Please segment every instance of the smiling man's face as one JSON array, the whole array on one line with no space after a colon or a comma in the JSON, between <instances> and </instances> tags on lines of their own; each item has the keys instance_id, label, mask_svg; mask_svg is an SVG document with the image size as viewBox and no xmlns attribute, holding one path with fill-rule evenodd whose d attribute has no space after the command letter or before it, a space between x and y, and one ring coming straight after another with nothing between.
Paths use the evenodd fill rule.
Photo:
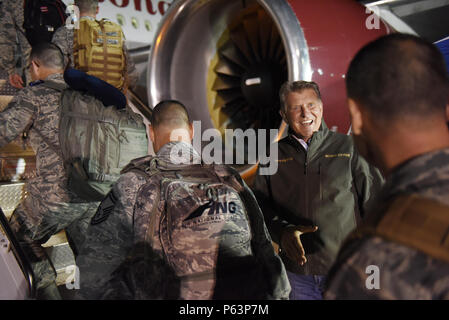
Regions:
<instances>
[{"instance_id":1,"label":"smiling man's face","mask_svg":"<svg viewBox=\"0 0 449 320\"><path fill-rule=\"evenodd\" d=\"M297 137L302 139L307 142L320 127L323 113L323 108L321 100L317 96L313 89L305 89L299 92L291 92L289 93L285 102L285 110L281 111L281 114L284 120L294 132Z\"/></svg>"}]
</instances>

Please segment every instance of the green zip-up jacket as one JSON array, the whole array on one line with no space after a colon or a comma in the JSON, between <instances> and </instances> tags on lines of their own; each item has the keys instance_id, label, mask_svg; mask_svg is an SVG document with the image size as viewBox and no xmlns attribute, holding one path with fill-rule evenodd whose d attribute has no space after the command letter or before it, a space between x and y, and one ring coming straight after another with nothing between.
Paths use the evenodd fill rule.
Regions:
<instances>
[{"instance_id":1,"label":"green zip-up jacket","mask_svg":"<svg viewBox=\"0 0 449 320\"><path fill-rule=\"evenodd\" d=\"M287 270L298 274L313 275L326 275L337 256L338 251L344 239L357 225L364 216L366 203L370 200L381 187L383 179L379 171L367 163L355 150L351 137L330 131L323 120L319 131L315 132L309 142L309 147L307 151L291 134L278 142L278 169L276 174L270 176L257 174L253 189L264 214L265 220L273 240L279 244L282 232L288 226L300 225L309 226L316 225L319 229L315 232L302 235L301 239L308 261L303 267L288 258L281 250L280 254Z\"/></svg>"}]
</instances>

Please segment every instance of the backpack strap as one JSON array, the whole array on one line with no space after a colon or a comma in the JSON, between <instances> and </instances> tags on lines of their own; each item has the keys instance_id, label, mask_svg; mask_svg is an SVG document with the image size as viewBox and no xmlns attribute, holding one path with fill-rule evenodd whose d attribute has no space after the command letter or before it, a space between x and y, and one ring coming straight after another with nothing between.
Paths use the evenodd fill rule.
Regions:
<instances>
[{"instance_id":1,"label":"backpack strap","mask_svg":"<svg viewBox=\"0 0 449 320\"><path fill-rule=\"evenodd\" d=\"M41 85L46 87L49 88L53 89L57 91L62 92L66 89L68 88L68 86L67 84L62 82L58 82L50 80L51 81L43 81Z\"/></svg>"},{"instance_id":2,"label":"backpack strap","mask_svg":"<svg viewBox=\"0 0 449 320\"><path fill-rule=\"evenodd\" d=\"M146 156L134 159L121 170L121 174L128 173L126 172L133 171L141 173L142 173L149 177L159 172L156 161L154 156L149 155L147 156Z\"/></svg>"},{"instance_id":3,"label":"backpack strap","mask_svg":"<svg viewBox=\"0 0 449 320\"><path fill-rule=\"evenodd\" d=\"M97 19L96 21L99 25L102 33L103 47L103 62L104 66L103 71L103 78L109 80L109 76L108 78L106 63L108 55L107 38L104 25L105 21L103 19L99 21Z\"/></svg>"},{"instance_id":4,"label":"backpack strap","mask_svg":"<svg viewBox=\"0 0 449 320\"><path fill-rule=\"evenodd\" d=\"M159 204L161 200L161 192L162 192L161 188L161 184L159 182L158 188L160 189L155 192L156 194L154 202L154 204L151 209L151 212L149 218L149 223L147 231L145 234L145 241L149 243L153 247L154 243L153 242L154 238L154 234L156 230L156 225L157 212L159 208Z\"/></svg>"},{"instance_id":5,"label":"backpack strap","mask_svg":"<svg viewBox=\"0 0 449 320\"><path fill-rule=\"evenodd\" d=\"M55 90L61 92L62 92L69 87L64 83L57 82L53 81L45 81L41 83L41 85ZM62 151L58 148L44 136L42 134L39 130L34 131L39 135L44 142L58 155L63 159ZM28 139L29 135L29 131L30 131L33 125L35 118L33 117L30 122L26 127L22 135L22 137L24 140Z\"/></svg>"},{"instance_id":6,"label":"backpack strap","mask_svg":"<svg viewBox=\"0 0 449 320\"><path fill-rule=\"evenodd\" d=\"M149 243L153 247L153 238L156 228L156 224L157 212L159 208L159 204L161 200L161 193L162 177L157 175L162 173L162 171L158 169L157 162L157 158L154 156L146 156L132 160L126 167L122 169L121 174L132 171L145 176L147 182L144 185L148 184L155 179L159 180L158 186L159 190L154 190L155 196L154 203L149 214L148 221L149 226L145 235L145 241ZM140 187L136 200L139 196L140 198L141 189Z\"/></svg>"},{"instance_id":7,"label":"backpack strap","mask_svg":"<svg viewBox=\"0 0 449 320\"><path fill-rule=\"evenodd\" d=\"M213 164L210 168L217 176L222 182L227 184L231 186L239 192L239 193L244 191L245 190L243 181L239 173L231 167L226 165L220 164Z\"/></svg>"},{"instance_id":8,"label":"backpack strap","mask_svg":"<svg viewBox=\"0 0 449 320\"><path fill-rule=\"evenodd\" d=\"M144 185L148 183L150 179L160 172L157 168L156 156L147 155L149 156L146 156L134 159L121 170L121 174L124 174L128 172L134 172L140 175L143 175L147 181ZM149 226L147 231L145 235L145 239L152 245L155 228L156 215L159 205L158 205L161 197L160 194L160 190L156 193L156 197L154 202L155 204L152 208L151 212L149 216ZM141 187L138 191L137 198L139 197L141 191Z\"/></svg>"},{"instance_id":9,"label":"backpack strap","mask_svg":"<svg viewBox=\"0 0 449 320\"><path fill-rule=\"evenodd\" d=\"M362 238L367 235L379 236L387 240L407 246L422 252L434 258L445 261L449 263L449 206L443 204L434 200L430 199L414 194L410 195L403 195L394 199L378 224L374 226L361 226L350 238Z\"/></svg>"},{"instance_id":10,"label":"backpack strap","mask_svg":"<svg viewBox=\"0 0 449 320\"><path fill-rule=\"evenodd\" d=\"M66 84L53 81L42 81L41 84L42 85L49 88L56 90L60 92L64 91L64 90L69 87ZM29 134L29 132L32 126L35 119L33 117L30 122L26 127L23 133L23 138L26 139L28 138Z\"/></svg>"}]
</instances>

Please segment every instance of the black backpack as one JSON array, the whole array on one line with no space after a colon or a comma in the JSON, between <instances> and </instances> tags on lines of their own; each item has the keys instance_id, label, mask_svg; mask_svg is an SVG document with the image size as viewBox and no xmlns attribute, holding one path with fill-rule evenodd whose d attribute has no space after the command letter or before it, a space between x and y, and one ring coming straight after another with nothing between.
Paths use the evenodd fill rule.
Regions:
<instances>
[{"instance_id":1,"label":"black backpack","mask_svg":"<svg viewBox=\"0 0 449 320\"><path fill-rule=\"evenodd\" d=\"M29 43L32 46L45 42L50 43L54 33L59 27L63 26L68 15L66 13L66 5L60 0L24 0L24 24L25 34Z\"/></svg>"}]
</instances>

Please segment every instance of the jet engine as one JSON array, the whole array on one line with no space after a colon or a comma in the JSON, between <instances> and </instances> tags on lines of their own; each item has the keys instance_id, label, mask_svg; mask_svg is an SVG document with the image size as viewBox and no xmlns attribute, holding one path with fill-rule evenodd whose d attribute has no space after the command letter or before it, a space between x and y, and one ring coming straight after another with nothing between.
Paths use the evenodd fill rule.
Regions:
<instances>
[{"instance_id":1,"label":"jet engine","mask_svg":"<svg viewBox=\"0 0 449 320\"><path fill-rule=\"evenodd\" d=\"M173 3L159 26L149 58L147 81L149 105L153 106L163 99L177 99L185 104L193 120L201 121L201 131L214 128L224 137L226 129L281 129L278 138L285 132L279 112L280 105L278 92L282 83L288 80L313 80L319 84L322 94L325 122L332 130L347 133L350 126L349 114L346 108L344 78L350 60L362 46L380 36L389 33L391 28L358 2L349 0L202 0L178 0ZM255 167L250 162L236 167L244 177L254 173ZM248 143L244 146L247 153ZM226 149L227 141L222 146Z\"/></svg>"}]
</instances>

